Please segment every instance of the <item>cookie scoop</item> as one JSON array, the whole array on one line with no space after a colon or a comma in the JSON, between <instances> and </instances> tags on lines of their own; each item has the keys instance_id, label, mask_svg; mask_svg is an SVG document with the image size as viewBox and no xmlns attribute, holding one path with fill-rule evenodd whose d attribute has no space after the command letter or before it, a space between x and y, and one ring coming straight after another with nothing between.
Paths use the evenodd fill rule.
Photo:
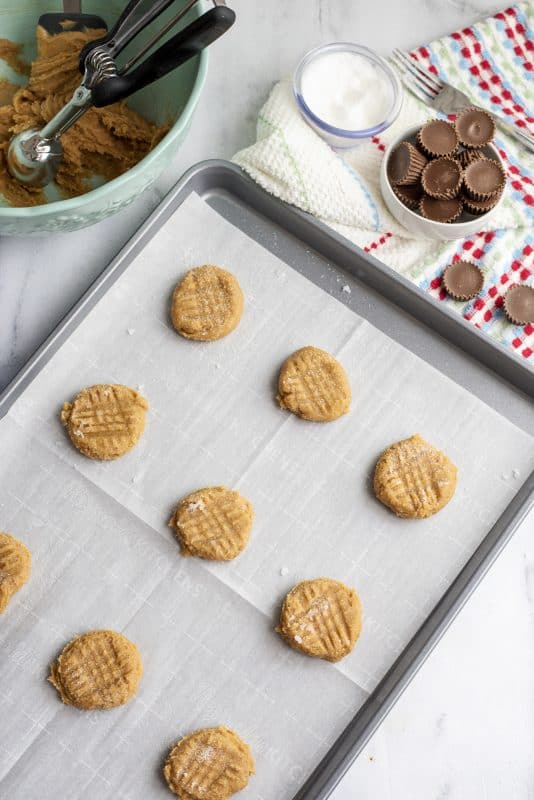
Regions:
<instances>
[{"instance_id":1,"label":"cookie scoop","mask_svg":"<svg viewBox=\"0 0 534 800\"><path fill-rule=\"evenodd\" d=\"M174 0L161 0L149 3L144 0L130 0L114 26L101 37L89 42L81 51L79 65L83 77L69 101L40 129L31 128L18 133L11 141L7 155L7 167L12 176L22 184L35 187L43 187L54 180L61 164L63 151L61 137L92 107L101 108L122 100L156 81L196 56L229 29L235 21L235 13L221 0L212 0L214 7L180 30L154 52L149 52L190 10L197 0L188 2L141 46L137 54L129 54L119 62L119 57L128 45L171 5ZM147 57L141 64L137 63L148 53Z\"/></svg>"}]
</instances>

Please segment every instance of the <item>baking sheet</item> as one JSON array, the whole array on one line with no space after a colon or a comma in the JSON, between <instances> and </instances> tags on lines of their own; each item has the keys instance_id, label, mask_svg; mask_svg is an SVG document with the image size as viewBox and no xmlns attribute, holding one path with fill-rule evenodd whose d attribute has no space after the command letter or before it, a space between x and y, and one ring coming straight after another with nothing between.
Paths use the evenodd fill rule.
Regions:
<instances>
[{"instance_id":1,"label":"baking sheet","mask_svg":"<svg viewBox=\"0 0 534 800\"><path fill-rule=\"evenodd\" d=\"M223 723L235 728L253 746L258 774L242 797L288 800L365 700L534 467L533 440L281 262L192 195L170 219L0 422L2 526L27 542L35 556L32 580L13 602L0 630L3 658L0 668L1 728L0 795L24 798L35 796L162 798L169 795L160 777L161 763L171 742L194 727ZM146 670L139 695L124 709L88 715L62 706L44 679L47 666L68 639L93 626L123 630L141 649ZM356 586L363 600L364 630L354 653L337 666L311 660L289 650L271 631L282 596L297 580L326 574ZM445 450L460 468L460 484L453 502L432 520L414 522L398 520L372 498L370 479L378 453L389 443L417 431ZM105 381L139 386L151 404L146 433L137 448L119 462L98 465L75 453L57 422L57 407L85 385ZM258 516L249 548L232 564L210 565L182 557L165 523L179 497L209 483L236 486L253 502ZM248 301L241 325L227 340L208 344L185 342L170 329L167 303L176 280L191 266L206 261L227 266L238 276ZM289 352L308 343L335 352L348 370L354 390L353 413L335 423L318 427L281 412L273 401L277 370Z\"/></svg>"}]
</instances>

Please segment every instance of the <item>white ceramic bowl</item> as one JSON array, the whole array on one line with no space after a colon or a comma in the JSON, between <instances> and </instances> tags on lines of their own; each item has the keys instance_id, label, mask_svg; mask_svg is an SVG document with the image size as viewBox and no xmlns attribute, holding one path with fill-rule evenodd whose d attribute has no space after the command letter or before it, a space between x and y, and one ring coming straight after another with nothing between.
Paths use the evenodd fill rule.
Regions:
<instances>
[{"instance_id":1,"label":"white ceramic bowl","mask_svg":"<svg viewBox=\"0 0 534 800\"><path fill-rule=\"evenodd\" d=\"M407 129L392 142L386 152L381 165L380 180L381 191L385 202L390 212L400 224L412 233L432 239L445 240L457 240L476 233L483 228L487 228L496 211L501 205L504 193L500 198L495 207L484 214L475 216L464 211L458 222L450 223L444 223L426 219L405 206L397 197L391 187L387 174L387 166L390 154L399 143L406 140L415 142L416 133L422 126L418 125ZM498 161L502 164L502 160L496 148L492 145L488 145L483 149L486 156Z\"/></svg>"}]
</instances>

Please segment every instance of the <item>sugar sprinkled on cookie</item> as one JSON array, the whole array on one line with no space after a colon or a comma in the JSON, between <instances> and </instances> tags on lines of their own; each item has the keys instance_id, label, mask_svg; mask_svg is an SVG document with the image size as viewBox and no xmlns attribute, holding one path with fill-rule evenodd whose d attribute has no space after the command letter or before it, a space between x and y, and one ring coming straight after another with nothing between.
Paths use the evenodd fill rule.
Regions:
<instances>
[{"instance_id":1,"label":"sugar sprinkled on cookie","mask_svg":"<svg viewBox=\"0 0 534 800\"><path fill-rule=\"evenodd\" d=\"M113 460L123 455L136 445L144 430L145 424L145 413L149 406L144 397L136 391L124 385L99 384L84 389L79 392L72 403L67 402L63 405L60 418L76 448L83 454L92 459L101 460Z\"/></svg>"},{"instance_id":2,"label":"sugar sprinkled on cookie","mask_svg":"<svg viewBox=\"0 0 534 800\"><path fill-rule=\"evenodd\" d=\"M5 611L11 598L29 579L31 564L31 553L25 545L13 536L7 533L0 532L0 614Z\"/></svg>"},{"instance_id":3,"label":"sugar sprinkled on cookie","mask_svg":"<svg viewBox=\"0 0 534 800\"><path fill-rule=\"evenodd\" d=\"M336 663L351 652L360 634L362 625L362 615L361 604L356 591L335 580L326 577L300 582L288 593L283 604L277 631L291 647L306 654Z\"/></svg>"},{"instance_id":4,"label":"sugar sprinkled on cookie","mask_svg":"<svg viewBox=\"0 0 534 800\"><path fill-rule=\"evenodd\" d=\"M417 434L387 448L381 456L376 467L374 477L374 490L378 499L400 517L407 518L426 518L438 512L450 501L455 492L457 481L457 469L447 456Z\"/></svg>"},{"instance_id":5,"label":"sugar sprinkled on cookie","mask_svg":"<svg viewBox=\"0 0 534 800\"><path fill-rule=\"evenodd\" d=\"M347 375L343 367L333 356L317 347L307 346L296 351L285 361L280 372L277 399L281 408L286 409L306 420L321 422L332 421L347 413L350 409L351 399L351 389Z\"/></svg>"},{"instance_id":6,"label":"sugar sprinkled on cookie","mask_svg":"<svg viewBox=\"0 0 534 800\"><path fill-rule=\"evenodd\" d=\"M184 498L179 504L168 524L174 529L179 540L182 554L187 556L191 555L210 560L232 560L247 546L254 517L254 510L252 504L238 492L222 487L208 487L196 491Z\"/></svg>"},{"instance_id":7,"label":"sugar sprinkled on cookie","mask_svg":"<svg viewBox=\"0 0 534 800\"><path fill-rule=\"evenodd\" d=\"M213 341L224 337L234 330L240 322L243 311L244 301L243 293L237 279L232 273L213 265L205 265L190 270L176 286L172 295L171 314L172 324L176 331L186 338L201 341Z\"/></svg>"},{"instance_id":8,"label":"sugar sprinkled on cookie","mask_svg":"<svg viewBox=\"0 0 534 800\"><path fill-rule=\"evenodd\" d=\"M233 731L222 726L198 730L177 742L171 750L164 766L164 775L171 791L183 800L226 800L247 786L250 776L254 774L254 761L248 745Z\"/></svg>"},{"instance_id":9,"label":"sugar sprinkled on cookie","mask_svg":"<svg viewBox=\"0 0 534 800\"><path fill-rule=\"evenodd\" d=\"M63 702L83 710L109 709L125 704L135 695L143 670L140 654L136 646L122 634L109 630L94 630L77 637L67 644L57 659L51 666L50 681L57 689Z\"/></svg>"}]
</instances>

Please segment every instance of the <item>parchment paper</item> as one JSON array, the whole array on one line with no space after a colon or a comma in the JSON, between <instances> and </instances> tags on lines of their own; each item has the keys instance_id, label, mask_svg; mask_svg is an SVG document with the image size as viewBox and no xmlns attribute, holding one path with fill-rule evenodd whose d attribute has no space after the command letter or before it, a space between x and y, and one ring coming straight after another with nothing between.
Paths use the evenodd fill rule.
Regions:
<instances>
[{"instance_id":1,"label":"parchment paper","mask_svg":"<svg viewBox=\"0 0 534 800\"><path fill-rule=\"evenodd\" d=\"M169 745L194 728L222 723L237 730L254 751L258 773L241 797L257 800L288 800L355 713L453 579L534 466L534 443L528 436L271 255L194 196L179 209L38 376L0 424L0 527L25 540L34 555L31 581L13 600L0 626L0 797L146 800L170 796L160 774ZM79 633L99 626L121 630L140 647L146 671L137 697L122 709L87 714L62 705L46 678L48 666L67 641ZM336 666L293 653L273 631L282 595L300 580L327 575L357 587L364 609L364 631L353 653ZM377 457L387 445L417 431L445 451L459 467L459 488L449 507L428 521L400 521L373 498L370 479ZM150 403L146 432L138 446L122 460L100 465L76 453L57 421L59 406L84 386L98 382L117 382L139 387ZM182 557L166 523L178 499L198 487L222 484L238 488L255 505L256 520L249 547L235 562L216 565ZM202 344L184 341L171 328L167 310L173 285L189 267L209 262L230 268L238 276L246 297L246 310L239 328L224 341ZM279 410L274 401L277 371L286 356L306 343L320 346L338 356L350 375L354 397L352 413L335 423L316 426Z\"/></svg>"}]
</instances>

